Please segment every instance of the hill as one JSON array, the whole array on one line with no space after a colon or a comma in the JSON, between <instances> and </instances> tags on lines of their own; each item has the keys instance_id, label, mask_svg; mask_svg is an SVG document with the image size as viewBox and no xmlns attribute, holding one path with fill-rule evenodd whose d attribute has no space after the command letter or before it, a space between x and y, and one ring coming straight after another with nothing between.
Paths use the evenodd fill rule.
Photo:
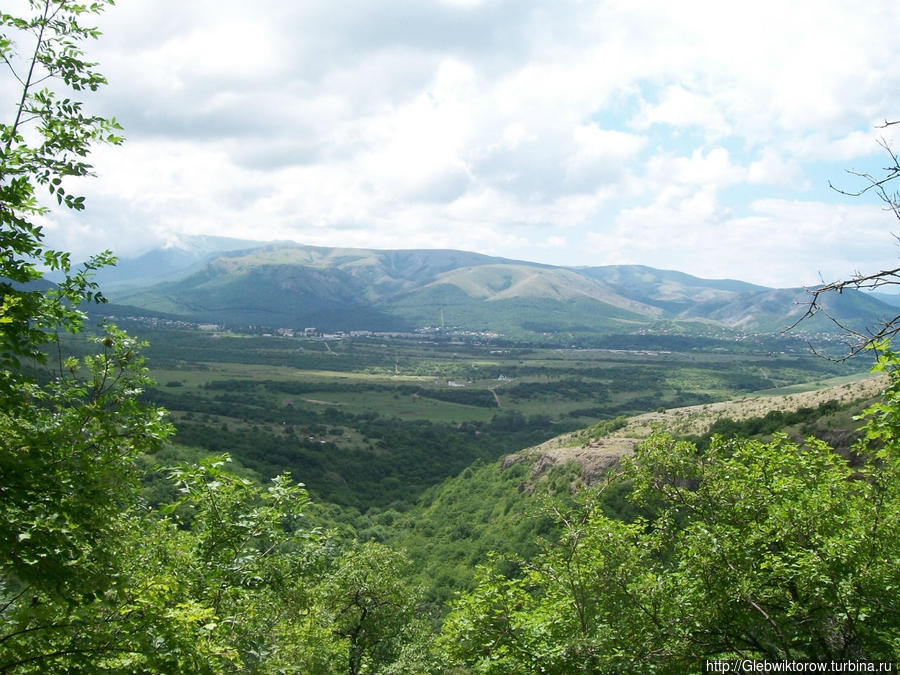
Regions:
<instances>
[{"instance_id":1,"label":"hill","mask_svg":"<svg viewBox=\"0 0 900 675\"><path fill-rule=\"evenodd\" d=\"M113 302L147 312L160 312L185 320L240 326L295 329L401 331L488 332L519 340L555 334L568 341L599 334L636 333L648 329L692 333L726 330L774 333L791 325L805 312L808 295L804 289L772 289L734 280L706 280L678 272L640 266L560 267L451 250L379 250L313 247L287 242L265 244L218 238L193 238L184 246L151 251L136 259L120 261L115 281L103 287ZM826 312L846 326L860 329L892 314L892 307L872 295L852 291L824 299ZM822 315L800 325L805 332L836 332L835 325Z\"/></svg>"},{"instance_id":2,"label":"hill","mask_svg":"<svg viewBox=\"0 0 900 675\"><path fill-rule=\"evenodd\" d=\"M781 395L744 397L729 401L670 409L602 422L591 427L565 434L490 463L478 463L426 492L417 506L403 514L387 510L370 520L360 519L362 537L382 538L410 552L434 601L442 603L469 585L476 564L485 562L488 551L529 557L538 549L540 537L549 535L552 518L540 504L566 502L580 486L598 484L653 431L662 430L684 438L696 438L722 427L722 421L745 422L749 428L783 431L798 439L811 434L827 440L837 448L846 447L859 424L852 417L879 395L887 384L887 376L875 376L806 391L794 391ZM604 508L612 515L628 519L632 516L619 485L606 493ZM777 420L767 427L764 420Z\"/></svg>"},{"instance_id":3,"label":"hill","mask_svg":"<svg viewBox=\"0 0 900 675\"><path fill-rule=\"evenodd\" d=\"M737 422L770 418L785 422L772 427L785 432L790 419L782 414L804 411L804 421L819 422L828 417L826 412L872 400L887 387L887 376L881 375L813 390L770 396L750 396L739 399L656 411L631 417L616 425L611 425L608 421L580 431L564 434L534 447L509 456L502 461L502 467L519 462L529 462L533 467L531 476L536 477L550 467L572 463L580 467L580 476L585 484L594 484L622 457L631 453L637 444L649 437L656 430L663 430L683 438L698 438L722 428L722 420ZM853 430L858 425L845 421L837 431L843 433ZM815 426L807 426L804 430L811 434Z\"/></svg>"}]
</instances>

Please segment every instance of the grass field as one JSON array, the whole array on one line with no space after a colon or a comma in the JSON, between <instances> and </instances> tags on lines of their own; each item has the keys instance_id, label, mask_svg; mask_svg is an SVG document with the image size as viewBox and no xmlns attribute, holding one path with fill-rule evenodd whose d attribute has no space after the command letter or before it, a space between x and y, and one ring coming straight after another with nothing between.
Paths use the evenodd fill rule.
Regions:
<instances>
[{"instance_id":1,"label":"grass field","mask_svg":"<svg viewBox=\"0 0 900 675\"><path fill-rule=\"evenodd\" d=\"M832 380L849 381L868 371L865 363L842 364L787 350L773 351L769 343L754 352L744 341L731 352L721 341L708 348L687 346L679 337L679 349L566 349L504 344L448 342L368 337L326 341L308 339L217 335L198 331L149 329L142 325L130 329L149 340L148 362L157 385L146 396L170 409L179 431L175 442L209 452L230 452L235 459L264 477L288 469L318 496L362 509L374 505L408 501L432 484L457 473L477 459L488 460L601 420L744 397L806 390Z\"/></svg>"}]
</instances>

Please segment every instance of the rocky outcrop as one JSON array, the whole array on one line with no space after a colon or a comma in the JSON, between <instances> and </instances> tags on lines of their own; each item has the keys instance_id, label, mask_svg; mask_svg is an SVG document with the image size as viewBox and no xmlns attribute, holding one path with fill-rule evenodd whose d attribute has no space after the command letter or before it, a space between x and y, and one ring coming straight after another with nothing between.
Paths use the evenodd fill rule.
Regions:
<instances>
[{"instance_id":1,"label":"rocky outcrop","mask_svg":"<svg viewBox=\"0 0 900 675\"><path fill-rule=\"evenodd\" d=\"M543 477L547 476L553 467L574 464L580 468L580 484L589 486L599 483L617 466L622 457L632 454L638 444L656 430L668 431L678 436L704 434L716 420L722 417L740 420L763 416L773 410L796 410L801 407L815 407L824 402L834 400L844 404L870 399L879 395L887 383L886 376L881 375L854 382L807 392L800 392L779 396L754 396L732 401L647 413L630 418L625 426L601 438L590 437L590 430L568 433L531 448L503 457L499 470L504 471L516 464L529 461L531 468L528 480L520 487L524 490L530 489ZM835 431L826 440L845 456L851 455L850 447L857 434L852 431Z\"/></svg>"}]
</instances>

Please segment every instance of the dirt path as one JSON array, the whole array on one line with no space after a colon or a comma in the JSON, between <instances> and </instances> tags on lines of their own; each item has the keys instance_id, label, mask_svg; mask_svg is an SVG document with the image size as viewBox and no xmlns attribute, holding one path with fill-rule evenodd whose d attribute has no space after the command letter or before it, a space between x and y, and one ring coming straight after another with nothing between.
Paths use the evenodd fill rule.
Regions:
<instances>
[{"instance_id":1,"label":"dirt path","mask_svg":"<svg viewBox=\"0 0 900 675\"><path fill-rule=\"evenodd\" d=\"M498 408L501 409L503 408L502 404L497 393L496 394L495 388L492 387L488 389L492 394L496 402Z\"/></svg>"},{"instance_id":2,"label":"dirt path","mask_svg":"<svg viewBox=\"0 0 900 675\"><path fill-rule=\"evenodd\" d=\"M300 400L307 403L319 405L338 406L344 406L346 403L336 402L332 402L314 399L305 398L301 398Z\"/></svg>"}]
</instances>

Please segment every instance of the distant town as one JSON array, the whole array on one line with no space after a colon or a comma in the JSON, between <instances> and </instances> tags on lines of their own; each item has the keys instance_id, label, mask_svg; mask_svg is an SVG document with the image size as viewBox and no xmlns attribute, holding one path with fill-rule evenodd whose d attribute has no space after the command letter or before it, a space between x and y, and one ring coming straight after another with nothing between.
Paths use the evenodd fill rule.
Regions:
<instances>
[{"instance_id":1,"label":"distant town","mask_svg":"<svg viewBox=\"0 0 900 675\"><path fill-rule=\"evenodd\" d=\"M326 331L316 327L295 328L252 325L239 326L191 321L143 315L129 315L125 316L107 315L106 319L112 321L127 321L159 328L201 331L216 335L228 334L332 342L355 338L396 339L439 341L462 344L471 343L491 343L495 341L510 341L503 333L489 330L481 331L451 327L424 326L411 331L382 331L368 330ZM756 341L769 341L775 338L783 341L778 351L782 353L809 353L809 344L838 346L844 343L846 336L827 332L798 334L744 333L724 331L717 329L714 337L725 342L740 343L752 343ZM653 355L671 353L665 350L622 347L603 349L610 352ZM645 328L634 334L640 336L671 334L666 330L651 331ZM595 349L596 347L574 344L565 346L572 349ZM543 334L545 338L554 338L566 332ZM713 347L712 351L726 351L724 347Z\"/></svg>"}]
</instances>

